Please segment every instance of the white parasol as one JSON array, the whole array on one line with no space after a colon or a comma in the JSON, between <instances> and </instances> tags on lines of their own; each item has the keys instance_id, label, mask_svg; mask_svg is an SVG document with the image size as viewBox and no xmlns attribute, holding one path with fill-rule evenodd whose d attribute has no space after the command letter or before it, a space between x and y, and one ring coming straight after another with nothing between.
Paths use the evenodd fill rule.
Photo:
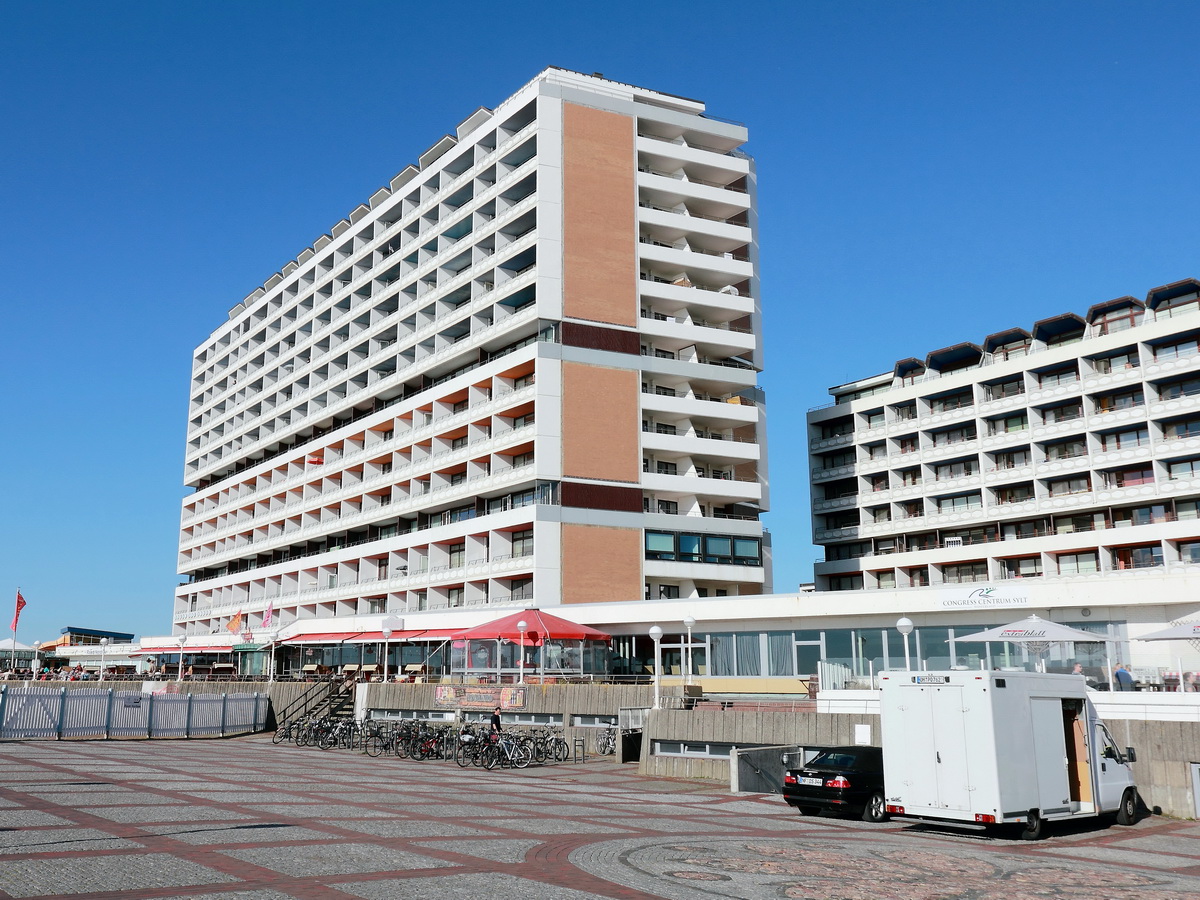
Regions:
<instances>
[{"instance_id":1,"label":"white parasol","mask_svg":"<svg viewBox=\"0 0 1200 900\"><path fill-rule=\"evenodd\" d=\"M1177 621L1169 627L1143 636L1132 639L1146 641L1187 640L1194 649L1200 650L1200 622L1183 622ZM1184 676L1181 657L1177 661L1179 676L1178 689L1181 693L1184 689Z\"/></svg>"},{"instance_id":2,"label":"white parasol","mask_svg":"<svg viewBox=\"0 0 1200 900\"><path fill-rule=\"evenodd\" d=\"M1007 641L1024 644L1029 651L1039 656L1044 655L1052 644L1070 642L1108 643L1104 636L1090 633L1032 615L1018 622L963 636L955 635L955 641Z\"/></svg>"}]
</instances>

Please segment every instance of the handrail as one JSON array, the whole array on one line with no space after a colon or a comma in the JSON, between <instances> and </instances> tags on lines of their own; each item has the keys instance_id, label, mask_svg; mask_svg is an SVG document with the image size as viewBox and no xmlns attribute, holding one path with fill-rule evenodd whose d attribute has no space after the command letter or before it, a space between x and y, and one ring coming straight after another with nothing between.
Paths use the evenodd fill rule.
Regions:
<instances>
[{"instance_id":1,"label":"handrail","mask_svg":"<svg viewBox=\"0 0 1200 900\"><path fill-rule=\"evenodd\" d=\"M329 676L325 680L319 681L309 688L276 715L277 726L288 724L293 720L301 718L322 701L327 700L332 690L334 676ZM320 698L316 695L320 693Z\"/></svg>"}]
</instances>

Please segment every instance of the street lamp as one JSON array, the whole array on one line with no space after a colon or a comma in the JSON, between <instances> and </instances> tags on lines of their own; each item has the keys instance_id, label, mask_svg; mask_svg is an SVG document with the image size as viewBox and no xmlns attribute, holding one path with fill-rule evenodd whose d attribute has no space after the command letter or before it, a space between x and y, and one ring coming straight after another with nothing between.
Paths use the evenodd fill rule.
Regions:
<instances>
[{"instance_id":1,"label":"street lamp","mask_svg":"<svg viewBox=\"0 0 1200 900\"><path fill-rule=\"evenodd\" d=\"M686 684L690 686L693 682L692 647L692 629L696 623L695 618L689 615L683 621L686 631L687 642L686 651Z\"/></svg>"},{"instance_id":2,"label":"street lamp","mask_svg":"<svg viewBox=\"0 0 1200 900\"><path fill-rule=\"evenodd\" d=\"M186 636L181 635L176 639L180 649L178 673L177 681L181 683L183 674L183 652L187 640Z\"/></svg>"},{"instance_id":3,"label":"street lamp","mask_svg":"<svg viewBox=\"0 0 1200 900\"><path fill-rule=\"evenodd\" d=\"M101 662L99 678L100 682L105 680L106 658L106 650L110 640L106 637L100 639L99 643L101 652Z\"/></svg>"},{"instance_id":4,"label":"street lamp","mask_svg":"<svg viewBox=\"0 0 1200 900\"><path fill-rule=\"evenodd\" d=\"M660 674L661 670L660 661L659 643L663 634L662 627L655 625L649 629L649 634L654 644L654 692L653 709L660 709Z\"/></svg>"},{"instance_id":5,"label":"street lamp","mask_svg":"<svg viewBox=\"0 0 1200 900\"><path fill-rule=\"evenodd\" d=\"M914 628L914 623L907 617L902 617L896 621L896 629L903 637L906 667L906 671L911 671L911 666L909 644L909 636Z\"/></svg>"},{"instance_id":6,"label":"street lamp","mask_svg":"<svg viewBox=\"0 0 1200 900\"><path fill-rule=\"evenodd\" d=\"M393 633L393 629L386 626L382 628L381 633L384 640L383 661L382 683L386 684L388 679L388 664L389 644L390 638Z\"/></svg>"},{"instance_id":7,"label":"street lamp","mask_svg":"<svg viewBox=\"0 0 1200 900\"><path fill-rule=\"evenodd\" d=\"M270 632L267 636L269 649L268 666L268 682L273 683L275 679L276 669L276 646L279 636L279 630Z\"/></svg>"},{"instance_id":8,"label":"street lamp","mask_svg":"<svg viewBox=\"0 0 1200 900\"><path fill-rule=\"evenodd\" d=\"M518 622L516 626L520 634L520 638L518 651L519 655L519 683L524 684L525 645L525 635L529 624L523 619Z\"/></svg>"}]
</instances>

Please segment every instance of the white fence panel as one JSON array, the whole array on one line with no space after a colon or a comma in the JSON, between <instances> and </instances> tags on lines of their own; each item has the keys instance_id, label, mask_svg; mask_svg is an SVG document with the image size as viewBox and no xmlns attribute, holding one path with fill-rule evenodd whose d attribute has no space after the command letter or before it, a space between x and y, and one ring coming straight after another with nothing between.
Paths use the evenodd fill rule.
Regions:
<instances>
[{"instance_id":1,"label":"white fence panel","mask_svg":"<svg viewBox=\"0 0 1200 900\"><path fill-rule=\"evenodd\" d=\"M175 694L156 694L154 698L150 731L152 737L187 737L189 699L189 695Z\"/></svg>"},{"instance_id":2,"label":"white fence panel","mask_svg":"<svg viewBox=\"0 0 1200 900\"><path fill-rule=\"evenodd\" d=\"M63 688L36 687L30 686L5 692L5 703L0 704L3 714L0 724L0 740L36 738L52 738L57 736Z\"/></svg>"},{"instance_id":3,"label":"white fence panel","mask_svg":"<svg viewBox=\"0 0 1200 900\"><path fill-rule=\"evenodd\" d=\"M135 691L116 691L114 695L109 733L109 737L149 737L149 723L148 718L154 698L150 695Z\"/></svg>"},{"instance_id":4,"label":"white fence panel","mask_svg":"<svg viewBox=\"0 0 1200 900\"><path fill-rule=\"evenodd\" d=\"M225 695L192 695L192 706L189 730L189 736L204 736L219 735L223 733L223 716L226 700Z\"/></svg>"},{"instance_id":5,"label":"white fence panel","mask_svg":"<svg viewBox=\"0 0 1200 900\"><path fill-rule=\"evenodd\" d=\"M62 718L62 726L59 733L62 738L104 736L106 732L107 717L110 694L109 690L88 688L69 691L63 695L64 710Z\"/></svg>"}]
</instances>

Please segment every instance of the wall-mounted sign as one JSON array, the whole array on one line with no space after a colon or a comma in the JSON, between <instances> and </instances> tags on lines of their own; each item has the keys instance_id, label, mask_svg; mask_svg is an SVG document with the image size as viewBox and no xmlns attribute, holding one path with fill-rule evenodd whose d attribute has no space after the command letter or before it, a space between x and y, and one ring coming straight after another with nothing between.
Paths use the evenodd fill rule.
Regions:
<instances>
[{"instance_id":1,"label":"wall-mounted sign","mask_svg":"<svg viewBox=\"0 0 1200 900\"><path fill-rule=\"evenodd\" d=\"M473 685L437 685L435 689L435 705L444 708L482 709L491 710L497 705L506 710L523 710L526 706L526 691L524 687Z\"/></svg>"},{"instance_id":2,"label":"wall-mounted sign","mask_svg":"<svg viewBox=\"0 0 1200 900\"><path fill-rule=\"evenodd\" d=\"M972 589L966 592L956 592L941 600L941 607L948 609L1005 608L1029 606L1030 600L1028 595L1009 588L983 587Z\"/></svg>"}]
</instances>

